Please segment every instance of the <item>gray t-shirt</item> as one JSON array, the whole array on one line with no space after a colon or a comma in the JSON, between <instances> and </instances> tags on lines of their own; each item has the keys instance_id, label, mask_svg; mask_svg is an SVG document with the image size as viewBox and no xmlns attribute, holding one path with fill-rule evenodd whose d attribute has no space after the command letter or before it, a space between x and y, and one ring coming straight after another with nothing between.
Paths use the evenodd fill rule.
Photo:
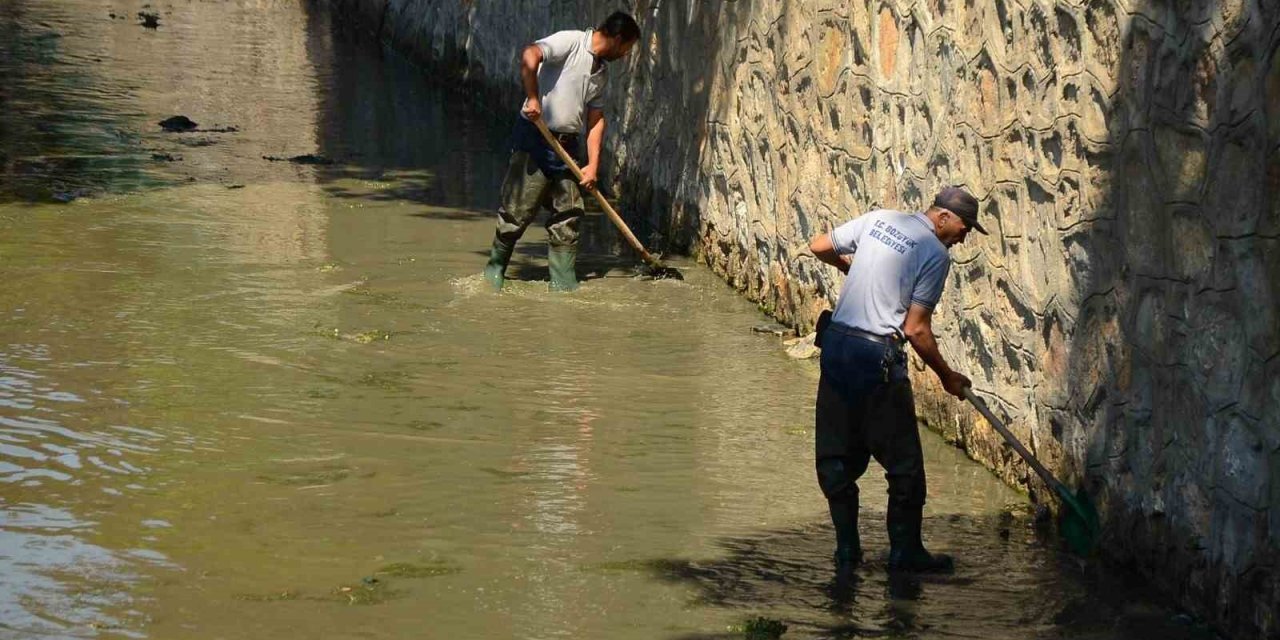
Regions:
<instances>
[{"instance_id":1,"label":"gray t-shirt","mask_svg":"<svg viewBox=\"0 0 1280 640\"><path fill-rule=\"evenodd\" d=\"M950 266L950 258L946 248L936 236L933 223L922 213L906 213L889 210L874 210L836 228L830 234L835 250L841 255L855 254L833 314L833 321L882 336L902 329L909 307L914 303L933 310L941 295Z\"/></svg>"},{"instance_id":2,"label":"gray t-shirt","mask_svg":"<svg viewBox=\"0 0 1280 640\"><path fill-rule=\"evenodd\" d=\"M601 64L598 71L592 73L595 57L591 50L592 30L580 31L561 31L534 42L542 50L543 60L538 71L538 82L542 107L542 119L552 131L560 133L580 133L584 130L587 108L602 109L607 65Z\"/></svg>"}]
</instances>

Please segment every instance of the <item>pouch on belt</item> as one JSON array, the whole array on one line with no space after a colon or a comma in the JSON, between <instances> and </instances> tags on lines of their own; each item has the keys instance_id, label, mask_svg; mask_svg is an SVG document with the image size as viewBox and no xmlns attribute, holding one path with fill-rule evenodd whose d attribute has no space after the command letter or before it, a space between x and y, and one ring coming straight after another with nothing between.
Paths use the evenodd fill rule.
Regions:
<instances>
[{"instance_id":1,"label":"pouch on belt","mask_svg":"<svg viewBox=\"0 0 1280 640\"><path fill-rule=\"evenodd\" d=\"M821 348L822 344L823 335L825 331L830 324L832 319L832 311L828 308L820 313L815 329L816 333L814 343L816 347Z\"/></svg>"}]
</instances>

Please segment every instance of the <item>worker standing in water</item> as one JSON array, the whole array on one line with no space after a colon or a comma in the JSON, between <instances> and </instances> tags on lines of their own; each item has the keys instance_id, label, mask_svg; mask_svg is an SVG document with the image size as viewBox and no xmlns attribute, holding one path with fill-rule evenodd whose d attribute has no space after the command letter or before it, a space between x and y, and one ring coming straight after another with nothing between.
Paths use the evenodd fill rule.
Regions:
<instances>
[{"instance_id":1,"label":"worker standing in water","mask_svg":"<svg viewBox=\"0 0 1280 640\"><path fill-rule=\"evenodd\" d=\"M630 15L616 11L594 30L557 32L526 47L521 55L520 72L526 97L514 129L510 160L502 188L496 230L484 276L496 290L500 290L516 243L544 204L552 211L547 223L550 289L557 292L577 289L576 262L580 220L585 210L580 188L593 189L597 179L605 128L604 99L607 63L626 57L640 36L639 26ZM582 168L583 178L579 184L532 123L541 118L562 146L572 153L578 150L582 131L586 131L586 163Z\"/></svg>"},{"instance_id":2,"label":"worker standing in water","mask_svg":"<svg viewBox=\"0 0 1280 640\"><path fill-rule=\"evenodd\" d=\"M949 248L963 242L971 229L987 234L978 221L977 199L958 187L941 189L928 210L922 213L874 210L811 240L810 249L816 257L848 274L830 322L821 334L821 373L816 403L816 467L819 485L827 500L836 535L835 561L838 571L848 571L862 560L858 523L859 494L857 484L872 456L885 468L888 487L887 525L890 543L889 571L952 571L951 557L926 551L921 539L922 511L926 495L925 470L904 346L907 341L938 376L947 392L960 398L971 383L967 377L951 369L939 351L931 325L932 313L942 293L950 266Z\"/></svg>"}]
</instances>

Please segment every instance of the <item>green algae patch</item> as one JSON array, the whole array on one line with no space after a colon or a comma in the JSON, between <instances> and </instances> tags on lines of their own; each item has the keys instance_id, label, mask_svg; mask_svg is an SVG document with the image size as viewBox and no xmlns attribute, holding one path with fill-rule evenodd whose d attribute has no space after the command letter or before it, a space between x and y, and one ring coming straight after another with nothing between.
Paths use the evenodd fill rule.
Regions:
<instances>
[{"instance_id":1,"label":"green algae patch","mask_svg":"<svg viewBox=\"0 0 1280 640\"><path fill-rule=\"evenodd\" d=\"M381 329L372 329L355 332L343 332L340 328L316 324L309 334L333 340L353 342L359 344L371 344L376 342L387 341L391 339L393 332Z\"/></svg>"},{"instance_id":2,"label":"green algae patch","mask_svg":"<svg viewBox=\"0 0 1280 640\"><path fill-rule=\"evenodd\" d=\"M336 327L328 327L317 325L312 330L313 334L318 336L335 340L341 340L342 336L340 330Z\"/></svg>"},{"instance_id":3,"label":"green algae patch","mask_svg":"<svg viewBox=\"0 0 1280 640\"><path fill-rule=\"evenodd\" d=\"M779 620L757 616L746 621L740 626L729 627L732 633L739 633L747 640L774 640L782 637L788 629L788 625Z\"/></svg>"},{"instance_id":4,"label":"green algae patch","mask_svg":"<svg viewBox=\"0 0 1280 640\"><path fill-rule=\"evenodd\" d=\"M412 301L406 300L397 294L373 291L363 284L343 291L344 294L356 298L362 303L393 309L408 310L421 309L425 308L422 304Z\"/></svg>"},{"instance_id":5,"label":"green algae patch","mask_svg":"<svg viewBox=\"0 0 1280 640\"><path fill-rule=\"evenodd\" d=\"M271 602L292 601L297 600L301 597L298 592L291 590L284 590L279 592L274 592L263 594L256 594L244 593L232 595L232 599L248 602Z\"/></svg>"},{"instance_id":6,"label":"green algae patch","mask_svg":"<svg viewBox=\"0 0 1280 640\"><path fill-rule=\"evenodd\" d=\"M389 587L385 582L374 577L364 577L359 584L341 585L324 594L305 594L296 590L286 590L261 594L249 593L234 594L232 598L239 601L264 603L298 601L326 602L340 604L365 606L382 604L402 596L403 592Z\"/></svg>"},{"instance_id":7,"label":"green algae patch","mask_svg":"<svg viewBox=\"0 0 1280 640\"><path fill-rule=\"evenodd\" d=\"M377 575L401 578L426 578L457 574L462 571L461 567L443 562L435 562L427 564L417 564L405 562L399 562L386 565L378 569L375 573Z\"/></svg>"},{"instance_id":8,"label":"green algae patch","mask_svg":"<svg viewBox=\"0 0 1280 640\"><path fill-rule=\"evenodd\" d=\"M306 486L332 484L347 479L351 474L350 468L343 466L332 466L307 471L291 472L264 473L257 476L258 480L271 484L287 486Z\"/></svg>"},{"instance_id":9,"label":"green algae patch","mask_svg":"<svg viewBox=\"0 0 1280 640\"><path fill-rule=\"evenodd\" d=\"M360 585L343 585L335 589L326 600L331 600L345 603L349 605L358 605L363 606L383 604L402 595L400 591L391 589L382 582L371 578L366 578Z\"/></svg>"},{"instance_id":10,"label":"green algae patch","mask_svg":"<svg viewBox=\"0 0 1280 640\"><path fill-rule=\"evenodd\" d=\"M361 375L354 383L358 385L396 391L404 391L409 389L409 385L405 382L410 379L410 374L403 371L373 371Z\"/></svg>"},{"instance_id":11,"label":"green algae patch","mask_svg":"<svg viewBox=\"0 0 1280 640\"><path fill-rule=\"evenodd\" d=\"M388 332L380 330L372 330L351 335L351 340L359 344L369 344L374 342L390 340L391 334Z\"/></svg>"},{"instance_id":12,"label":"green algae patch","mask_svg":"<svg viewBox=\"0 0 1280 640\"><path fill-rule=\"evenodd\" d=\"M517 470L508 470L491 467L481 467L478 470L504 480L514 480L524 478L532 474L533 472Z\"/></svg>"}]
</instances>

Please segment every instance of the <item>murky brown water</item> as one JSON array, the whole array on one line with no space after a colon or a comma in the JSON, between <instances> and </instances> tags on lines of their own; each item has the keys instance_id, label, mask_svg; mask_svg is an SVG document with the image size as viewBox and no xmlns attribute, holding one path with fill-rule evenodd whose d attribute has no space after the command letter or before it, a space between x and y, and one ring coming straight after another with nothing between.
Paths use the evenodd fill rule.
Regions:
<instances>
[{"instance_id":1,"label":"murky brown water","mask_svg":"<svg viewBox=\"0 0 1280 640\"><path fill-rule=\"evenodd\" d=\"M477 276L488 244L506 126L430 89L418 70L333 27L324 11L294 1L157 3L162 25L152 32L136 24L140 4L83 0L0 0L0 609L0 638L67 637L230 638L741 638L730 628L755 615L783 619L791 637L1193 637L1198 631L1141 599L1119 578L1076 563L1032 529L1021 498L933 436L926 438L931 488L926 532L933 547L959 554L957 576L892 583L874 560L851 590L833 589L829 570L830 532L811 468L814 364L788 361L775 341L747 331L764 318L706 271L686 264L687 282L639 282L605 256L586 259L593 278L576 295L547 295L539 229L530 232L509 294L485 293ZM872 552L883 550L881 478L869 477L864 532ZM176 113L226 132L162 133L154 123ZM339 162L318 168L264 159L318 153Z\"/></svg>"}]
</instances>

